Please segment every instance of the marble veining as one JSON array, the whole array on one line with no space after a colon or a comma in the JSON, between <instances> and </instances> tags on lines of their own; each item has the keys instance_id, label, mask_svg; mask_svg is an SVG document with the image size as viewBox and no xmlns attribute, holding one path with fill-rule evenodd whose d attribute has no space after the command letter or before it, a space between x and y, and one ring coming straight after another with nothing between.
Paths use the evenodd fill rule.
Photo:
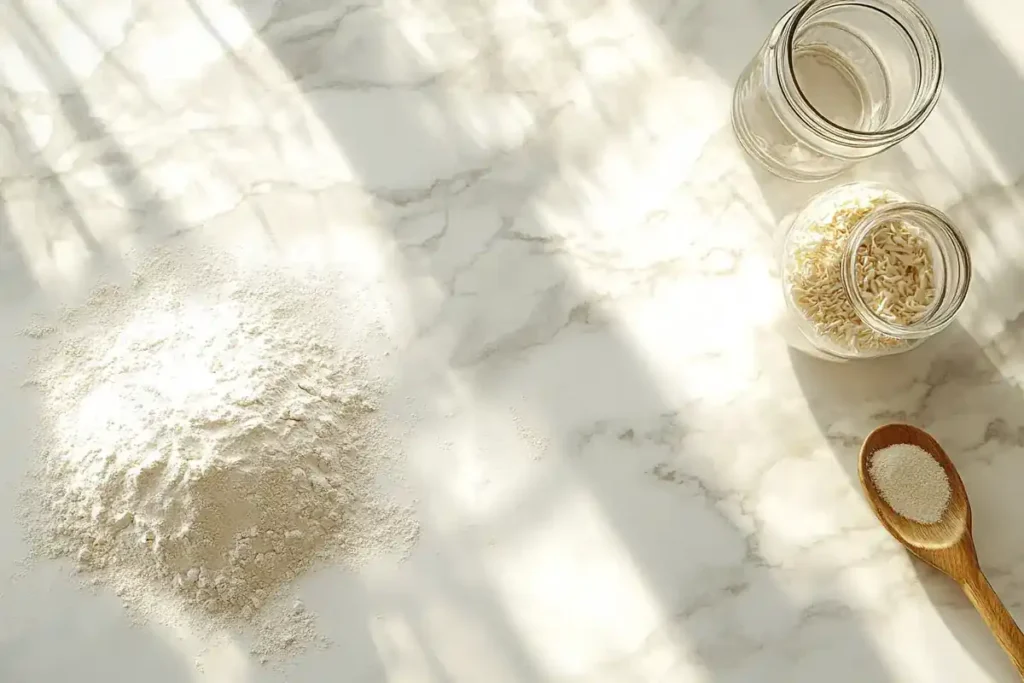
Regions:
<instances>
[{"instance_id":1,"label":"marble veining","mask_svg":"<svg viewBox=\"0 0 1024 683\"><path fill-rule=\"evenodd\" d=\"M971 497L981 561L1012 613L1024 620L1024 502L1016 487L1024 478L1024 233L1020 221L1024 180L1023 12L993 0L927 3L946 51L947 79L940 106L914 138L842 177L883 181L949 212L966 233L977 268L970 300L954 326L906 356L855 364L826 364L787 347L775 249L779 226L825 185L794 185L769 176L742 155L728 125L732 84L790 0L376 0L7 0L0 8L0 317L4 335L3 430L10 450L1 479L0 566L14 569L23 553L13 509L17 481L32 456L33 407L18 387L32 341L16 334L31 317L80 299L100 277L116 277L151 247L170 243L230 250L251 259L338 264L386 313L380 339L396 383L392 406L424 532L415 554L400 566L383 561L357 574L325 570L302 585L334 646L275 670L258 668L240 644L129 626L113 597L81 595L59 568L46 567L0 589L0 680L51 680L284 681L693 683L1011 681L1013 671L955 586L909 558L875 521L858 488L855 457L864 434L882 422L905 419L933 432L958 464Z\"/></svg>"}]
</instances>

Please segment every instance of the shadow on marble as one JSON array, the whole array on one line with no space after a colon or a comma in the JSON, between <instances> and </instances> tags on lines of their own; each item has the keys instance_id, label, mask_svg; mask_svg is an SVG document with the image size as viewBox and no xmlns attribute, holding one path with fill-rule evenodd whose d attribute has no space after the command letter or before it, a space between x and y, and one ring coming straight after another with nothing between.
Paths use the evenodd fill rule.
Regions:
<instances>
[{"instance_id":1,"label":"shadow on marble","mask_svg":"<svg viewBox=\"0 0 1024 683\"><path fill-rule=\"evenodd\" d=\"M95 273L106 270L123 276L125 271L119 257L94 234L89 222L80 211L78 198L68 189L64 175L55 168L52 152L35 142L19 110L13 107L5 129L12 147L13 156L22 167L19 180L35 182L38 191L33 198L33 211L47 215L50 220L24 221L35 234L22 235L11 240L13 250L21 252L22 261L52 257L57 243L72 238L85 253L85 271ZM11 32L20 52L53 94L62 117L72 129L74 137L82 143L100 145L105 149L93 161L122 193L127 204L138 207L153 199L138 196L135 186L142 178L128 156L117 144L116 139L92 114L88 100L77 87L67 88L74 79L51 42L19 0L12 0L10 8L19 23L19 29Z\"/></svg>"},{"instance_id":2,"label":"shadow on marble","mask_svg":"<svg viewBox=\"0 0 1024 683\"><path fill-rule=\"evenodd\" d=\"M973 304L970 314L975 328L987 330L1002 329L1005 323L1015 321L1024 311L1024 299L1017 295L1024 287L1024 265L1016 255L1023 236L1021 217L1024 213L1024 198L1021 194L1024 175L1007 185L994 178L979 187L966 187L957 177L956 170L943 161L940 155L927 145L921 145L935 167L944 170L946 181L955 188L956 201L944 209L964 235L971 249L974 264L970 300Z\"/></svg>"},{"instance_id":3,"label":"shadow on marble","mask_svg":"<svg viewBox=\"0 0 1024 683\"><path fill-rule=\"evenodd\" d=\"M0 198L0 270L4 275L5 283L0 295L0 301L13 304L34 295L38 290L38 286L24 257L19 243L11 231L10 217L6 209L5 202Z\"/></svg>"},{"instance_id":4,"label":"shadow on marble","mask_svg":"<svg viewBox=\"0 0 1024 683\"><path fill-rule=\"evenodd\" d=\"M966 0L953 0L948 2L927 3L925 10L936 27L945 59L945 88L953 95L971 125L984 141L987 151L996 157L1003 168L1019 173L1024 155L1024 138L1021 134L1021 123L1024 119L1024 75L1019 64L1012 59L999 44L999 37L993 34L998 30L1004 33L1003 40L1008 36L1017 36L1024 28L1024 15L1019 6L996 3L976 3L989 8L971 8ZM996 23L991 29L982 25L985 20ZM979 13L987 11L991 15L984 19Z\"/></svg>"},{"instance_id":5,"label":"shadow on marble","mask_svg":"<svg viewBox=\"0 0 1024 683\"><path fill-rule=\"evenodd\" d=\"M116 681L145 680L154 683L180 683L197 680L194 668L169 641L152 630L136 628L126 620L119 600L111 595L98 599L72 587L63 573L49 568L23 580L27 585L13 584L0 599L0 606L7 614L32 615L15 628L13 623L0 628L0 681ZM229 683L245 683L234 677ZM10 627L12 634L4 634Z\"/></svg>"},{"instance_id":6,"label":"shadow on marble","mask_svg":"<svg viewBox=\"0 0 1024 683\"><path fill-rule=\"evenodd\" d=\"M419 545L432 548L432 553L417 552L405 561L400 579L389 582L366 581L352 572L333 570L321 571L307 586L316 594L321 623L327 633L338 634L331 651L323 656L344 663L346 676L362 681L386 681L412 671L418 680L442 683L470 680L493 680L497 683L516 681L541 681L547 679L521 644L500 603L495 599L473 544L452 534L439 534L426 528ZM297 666L315 673L319 665L305 657ZM443 638L438 628L458 631L460 639Z\"/></svg>"},{"instance_id":7,"label":"shadow on marble","mask_svg":"<svg viewBox=\"0 0 1024 683\"><path fill-rule=\"evenodd\" d=\"M570 265L566 250L571 238L552 227L539 196L553 192L573 211L586 204L586 184L571 182L597 153L560 154L544 128L558 124L560 110L532 100L507 46L496 36L477 63L479 81L460 83L456 74L422 63L385 11L364 6L302 11L281 2L259 35L294 81L378 205L382 229L390 231L399 247L410 302L426 320L418 334L432 343L426 362L478 401L486 401L516 377L535 372L548 379L522 385L522 400L556 437L538 480L495 525L510 535L543 530L570 491L581 490L593 501L664 617L652 639L672 649L673 671L697 672L714 683L821 681L888 681L887 671L854 611L844 606L828 577L804 587L828 604L799 603L778 583L775 566L760 553L760 529L740 528L727 502L734 494L709 465L716 452L679 453L681 435L697 428L659 384L624 331L603 312L602 294L592 291ZM455 540L424 538L438 547L440 570L418 572L425 583L415 595L430 595L474 616L476 635L499 647L507 681L535 682L551 678L493 586L476 547L463 552ZM507 97L503 110L520 108L539 123L528 139L482 145L480 123L466 118L450 86L478 87L481 83ZM437 4L422 7L440 27L476 31L501 24L486 6L463 2L456 17ZM636 654L608 664L612 680L630 680L646 653L644 644ZM589 93L607 126L619 125L617 104L596 90ZM442 297L424 313L420 290L441 290ZM332 41L357 45L344 61L332 50ZM448 232L458 230L473 249L466 255ZM424 650L432 651L432 634L416 629ZM426 225L428 237L410 244L409 236ZM431 680L447 679L433 658Z\"/></svg>"},{"instance_id":8,"label":"shadow on marble","mask_svg":"<svg viewBox=\"0 0 1024 683\"><path fill-rule=\"evenodd\" d=\"M33 190L22 193L34 203L29 210L44 214L46 220L33 221L21 215L12 223L31 234L13 234L10 219L2 221L12 252L20 252L23 273L40 285L39 275L32 272L37 260L52 270L62 270L53 251L72 242L85 254L76 276L78 287L101 274L121 280L128 272L121 255L134 249L149 247L182 235L194 228L148 180L140 162L119 143L119 133L110 130L92 106L112 93L88 91L91 85L78 79L49 34L22 0L12 0L8 8L18 27L10 32L13 43L51 98L24 97L30 112L53 128L40 141L29 129L29 120L20 112L21 102L14 102L4 126L12 157L19 164L18 175L12 179L11 186L34 184ZM58 1L59 10L104 57L119 79L117 87L127 86L129 105L152 116L173 116L149 93L145 79L121 63L70 4ZM220 171L222 180L233 181L233 175L223 172L216 150L204 149L210 154L207 163ZM276 241L258 207L251 209L271 244ZM61 144L70 139L80 146L79 156L61 155ZM100 183L92 174L99 171Z\"/></svg>"},{"instance_id":9,"label":"shadow on marble","mask_svg":"<svg viewBox=\"0 0 1024 683\"><path fill-rule=\"evenodd\" d=\"M1003 376L998 367L1024 363L1024 348L1019 340L1024 332L1024 319L1011 323L1001 336L983 349L958 323L909 354L878 360L839 364L814 359L795 350L790 352L793 369L810 409L853 490L860 492L857 463L861 441L873 428L888 422L905 421L926 429L941 442L958 467L972 502L975 537L982 565L1004 602L1020 623L1024 622L1024 528L1018 521L1024 517L1024 499L1019 494L1020 481L1024 481L1024 388ZM967 600L952 581L922 563L912 560L916 576L948 627L967 652L997 680L1012 680L1013 668ZM878 525L877 535L886 534Z\"/></svg>"}]
</instances>

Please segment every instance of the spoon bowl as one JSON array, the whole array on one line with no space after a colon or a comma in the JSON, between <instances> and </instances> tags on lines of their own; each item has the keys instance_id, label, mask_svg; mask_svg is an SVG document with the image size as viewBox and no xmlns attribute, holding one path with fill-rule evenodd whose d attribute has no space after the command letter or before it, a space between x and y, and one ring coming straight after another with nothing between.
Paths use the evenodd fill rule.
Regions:
<instances>
[{"instance_id":1,"label":"spoon bowl","mask_svg":"<svg viewBox=\"0 0 1024 683\"><path fill-rule=\"evenodd\" d=\"M859 456L859 476L869 502L882 525L913 554L957 582L985 621L1024 679L1024 636L986 578L980 567L973 537L971 511L965 487L952 461L934 438L922 430L907 424L888 424L874 430L864 441ZM943 467L951 489L950 501L936 524L923 524L899 515L880 495L870 473L871 458L877 451L896 444L910 444L923 449Z\"/></svg>"},{"instance_id":2,"label":"spoon bowl","mask_svg":"<svg viewBox=\"0 0 1024 683\"><path fill-rule=\"evenodd\" d=\"M859 476L867 497L884 527L913 553L921 559L944 573L949 574L953 568L946 565L949 554L941 551L954 547L966 539L973 550L971 510L965 487L952 461L934 438L922 430L907 424L888 424L875 430L866 438L861 449L859 461ZM933 524L923 524L900 515L882 498L869 472L871 454L895 444L909 444L917 446L929 453L942 467L950 484L951 493L949 502L939 521Z\"/></svg>"}]
</instances>

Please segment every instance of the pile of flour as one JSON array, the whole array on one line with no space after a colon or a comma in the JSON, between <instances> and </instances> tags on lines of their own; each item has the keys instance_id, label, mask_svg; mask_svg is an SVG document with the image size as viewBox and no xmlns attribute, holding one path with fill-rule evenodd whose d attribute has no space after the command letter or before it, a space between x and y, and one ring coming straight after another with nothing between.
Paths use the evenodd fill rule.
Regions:
<instances>
[{"instance_id":1,"label":"pile of flour","mask_svg":"<svg viewBox=\"0 0 1024 683\"><path fill-rule=\"evenodd\" d=\"M83 307L67 312L51 332L46 326L32 382L41 391L44 413L43 464L30 498L40 501L30 527L36 548L49 556L71 556L85 575L114 587L130 607L153 617L155 610L180 608L218 621L252 621L285 585L319 559L357 562L378 553L408 551L418 530L410 510L389 500L377 483L395 464L376 405L384 387L371 377L365 357L336 348L332 331L345 316L327 280L268 272L243 272L227 262L166 253L138 269L130 286L100 288Z\"/></svg>"}]
</instances>

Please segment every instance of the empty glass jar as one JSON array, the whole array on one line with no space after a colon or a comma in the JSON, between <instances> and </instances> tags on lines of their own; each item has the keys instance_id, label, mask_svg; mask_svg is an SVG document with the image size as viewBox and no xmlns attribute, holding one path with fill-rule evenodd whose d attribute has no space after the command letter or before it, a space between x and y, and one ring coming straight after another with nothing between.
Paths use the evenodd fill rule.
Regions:
<instances>
[{"instance_id":1,"label":"empty glass jar","mask_svg":"<svg viewBox=\"0 0 1024 683\"><path fill-rule=\"evenodd\" d=\"M947 216L933 208L917 203L873 183L850 183L819 194L800 212L784 235L781 254L781 270L785 299L797 334L788 335L791 345L825 359L840 360L875 357L908 351L950 324L963 304L971 279L971 259L962 235Z\"/></svg>"},{"instance_id":2,"label":"empty glass jar","mask_svg":"<svg viewBox=\"0 0 1024 683\"><path fill-rule=\"evenodd\" d=\"M783 16L739 80L734 95L732 116L735 133L745 150L775 174L791 180L814 181L832 177L859 160L879 153L908 137L923 123L936 104L942 85L943 67L935 32L923 13L908 0L805 0Z\"/></svg>"}]
</instances>

